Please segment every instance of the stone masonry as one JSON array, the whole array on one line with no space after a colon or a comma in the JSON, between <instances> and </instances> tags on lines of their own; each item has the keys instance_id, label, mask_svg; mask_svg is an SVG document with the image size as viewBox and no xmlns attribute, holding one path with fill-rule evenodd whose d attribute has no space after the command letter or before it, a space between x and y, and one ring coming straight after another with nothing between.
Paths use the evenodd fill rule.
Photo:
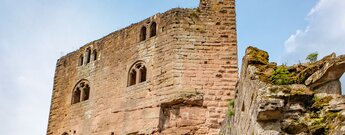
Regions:
<instances>
[{"instance_id":1,"label":"stone masonry","mask_svg":"<svg viewBox=\"0 0 345 135\"><path fill-rule=\"evenodd\" d=\"M238 77L235 5L235 0L200 0L200 6L194 9L184 9L178 8L170 10L162 14L157 14L130 26L112 33L98 40L93 41L83 46L79 49L62 57L57 61L54 82L47 135L124 135L147 134L164 134L168 135L183 134L219 134L220 126L226 115L227 101L234 98L236 81Z\"/></svg>"},{"instance_id":2,"label":"stone masonry","mask_svg":"<svg viewBox=\"0 0 345 135\"><path fill-rule=\"evenodd\" d=\"M341 91L339 79L345 71L345 55L336 56L334 53L316 62L301 63L290 66L283 65L277 66L274 62L269 63L268 58L268 53L253 47L249 47L246 51L243 61L239 82L236 88L236 94L234 102L230 102L230 107L228 111L228 116L223 126L221 134L224 135L308 135L345 135L345 96L341 95Z\"/></svg>"}]
</instances>

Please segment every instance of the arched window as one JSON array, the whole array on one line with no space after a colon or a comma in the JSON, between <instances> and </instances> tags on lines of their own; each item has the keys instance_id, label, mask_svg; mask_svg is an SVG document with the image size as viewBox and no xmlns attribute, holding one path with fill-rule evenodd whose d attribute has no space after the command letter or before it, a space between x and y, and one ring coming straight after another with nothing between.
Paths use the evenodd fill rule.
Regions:
<instances>
[{"instance_id":1,"label":"arched window","mask_svg":"<svg viewBox=\"0 0 345 135\"><path fill-rule=\"evenodd\" d=\"M93 49L93 52L92 56L94 61L98 60L97 59L97 53L96 48L94 51Z\"/></svg>"},{"instance_id":2,"label":"arched window","mask_svg":"<svg viewBox=\"0 0 345 135\"><path fill-rule=\"evenodd\" d=\"M146 67L144 66L140 68L140 82L142 82L146 81Z\"/></svg>"},{"instance_id":3,"label":"arched window","mask_svg":"<svg viewBox=\"0 0 345 135\"><path fill-rule=\"evenodd\" d=\"M84 58L82 53L79 58L79 66L82 66L83 64Z\"/></svg>"},{"instance_id":4,"label":"arched window","mask_svg":"<svg viewBox=\"0 0 345 135\"><path fill-rule=\"evenodd\" d=\"M90 63L91 57L91 49L89 47L86 51L86 62L85 60L86 64L89 63Z\"/></svg>"},{"instance_id":5,"label":"arched window","mask_svg":"<svg viewBox=\"0 0 345 135\"><path fill-rule=\"evenodd\" d=\"M89 99L89 96L90 88L88 84L84 87L83 92L82 96L83 94L82 101L84 101Z\"/></svg>"},{"instance_id":6,"label":"arched window","mask_svg":"<svg viewBox=\"0 0 345 135\"><path fill-rule=\"evenodd\" d=\"M150 37L156 36L156 34L157 24L154 22L153 22L150 27Z\"/></svg>"},{"instance_id":7,"label":"arched window","mask_svg":"<svg viewBox=\"0 0 345 135\"><path fill-rule=\"evenodd\" d=\"M130 79L129 82L129 86L136 84L136 79L137 73L135 69L132 69L130 73L129 78Z\"/></svg>"},{"instance_id":8,"label":"arched window","mask_svg":"<svg viewBox=\"0 0 345 135\"><path fill-rule=\"evenodd\" d=\"M79 102L84 101L89 99L90 89L89 82L86 80L82 80L78 82L73 90L72 99L72 104L78 103Z\"/></svg>"},{"instance_id":9,"label":"arched window","mask_svg":"<svg viewBox=\"0 0 345 135\"><path fill-rule=\"evenodd\" d=\"M81 92L79 88L78 88L73 91L72 104L74 104L80 102L80 100Z\"/></svg>"},{"instance_id":10,"label":"arched window","mask_svg":"<svg viewBox=\"0 0 345 135\"><path fill-rule=\"evenodd\" d=\"M65 132L61 135L70 135L66 132Z\"/></svg>"},{"instance_id":11,"label":"arched window","mask_svg":"<svg viewBox=\"0 0 345 135\"><path fill-rule=\"evenodd\" d=\"M140 41L142 41L146 40L146 28L147 27L143 26L140 31Z\"/></svg>"},{"instance_id":12,"label":"arched window","mask_svg":"<svg viewBox=\"0 0 345 135\"><path fill-rule=\"evenodd\" d=\"M147 70L144 63L142 62L136 62L131 68L129 71L128 80L128 86L131 86L139 83L144 82L148 79L146 79L147 77Z\"/></svg>"}]
</instances>

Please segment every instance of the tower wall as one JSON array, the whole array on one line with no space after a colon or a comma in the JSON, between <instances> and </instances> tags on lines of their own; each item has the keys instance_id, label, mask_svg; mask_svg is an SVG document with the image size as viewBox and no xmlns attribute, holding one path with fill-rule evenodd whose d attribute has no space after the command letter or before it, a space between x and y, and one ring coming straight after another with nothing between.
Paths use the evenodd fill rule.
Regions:
<instances>
[{"instance_id":1,"label":"tower wall","mask_svg":"<svg viewBox=\"0 0 345 135\"><path fill-rule=\"evenodd\" d=\"M233 98L235 84L237 80L237 50L236 41L235 8L234 0L210 0L201 2L200 7L196 9L173 9L162 14L157 14L140 22L110 34L98 40L88 43L79 49L64 56L57 61L47 135L60 135L64 133L82 135L98 135L149 134L217 134L222 120L225 116L226 100ZM147 70L146 81L129 86L130 70L137 61L144 63ZM88 100L72 104L73 93L79 80L88 80L90 91ZM97 50L97 60L91 59L90 63L80 65L80 56L86 57L86 49ZM157 36L150 37L150 26L154 21L157 25ZM140 31L143 26L147 28L146 40L140 42Z\"/></svg>"}]
</instances>

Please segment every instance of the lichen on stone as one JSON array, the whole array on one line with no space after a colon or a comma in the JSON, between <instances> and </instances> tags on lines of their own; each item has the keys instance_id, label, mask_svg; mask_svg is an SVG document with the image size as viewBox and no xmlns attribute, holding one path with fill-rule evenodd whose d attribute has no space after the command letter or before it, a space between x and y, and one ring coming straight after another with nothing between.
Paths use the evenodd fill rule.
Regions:
<instances>
[{"instance_id":1,"label":"lichen on stone","mask_svg":"<svg viewBox=\"0 0 345 135\"><path fill-rule=\"evenodd\" d=\"M313 99L314 101L314 105L313 103L312 108L320 110L321 109L325 106L329 104L329 103L333 98L330 96L325 97L321 98L319 98L316 96L315 95Z\"/></svg>"},{"instance_id":2,"label":"lichen on stone","mask_svg":"<svg viewBox=\"0 0 345 135\"><path fill-rule=\"evenodd\" d=\"M249 64L257 64L262 65L266 65L270 62L268 62L269 56L267 52L251 46L247 48L246 53L248 57L249 61L248 59Z\"/></svg>"},{"instance_id":3,"label":"lichen on stone","mask_svg":"<svg viewBox=\"0 0 345 135\"><path fill-rule=\"evenodd\" d=\"M231 117L235 115L234 108L234 100L229 100L228 103L228 108L227 113L228 117Z\"/></svg>"}]
</instances>

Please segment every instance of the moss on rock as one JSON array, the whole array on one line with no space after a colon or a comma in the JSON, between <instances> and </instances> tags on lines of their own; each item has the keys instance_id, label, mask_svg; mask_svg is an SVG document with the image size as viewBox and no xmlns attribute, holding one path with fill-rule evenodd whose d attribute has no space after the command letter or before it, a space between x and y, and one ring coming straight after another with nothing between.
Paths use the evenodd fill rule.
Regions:
<instances>
[{"instance_id":1,"label":"moss on rock","mask_svg":"<svg viewBox=\"0 0 345 135\"><path fill-rule=\"evenodd\" d=\"M294 77L294 73L290 73L287 68L286 66L280 66L275 69L274 70L271 77L270 76L270 81L272 84L279 85L286 85L295 83Z\"/></svg>"},{"instance_id":2,"label":"moss on rock","mask_svg":"<svg viewBox=\"0 0 345 135\"><path fill-rule=\"evenodd\" d=\"M314 102L314 105L313 103L312 108L319 110L323 108L325 106L329 104L329 103L333 98L330 96L329 96L322 98L321 99L316 96L314 96L314 100L313 98Z\"/></svg>"},{"instance_id":3,"label":"moss on rock","mask_svg":"<svg viewBox=\"0 0 345 135\"><path fill-rule=\"evenodd\" d=\"M257 64L262 65L266 65L270 62L268 62L269 56L267 52L251 46L247 48L246 53L248 57L249 61L248 59L249 64Z\"/></svg>"}]
</instances>

